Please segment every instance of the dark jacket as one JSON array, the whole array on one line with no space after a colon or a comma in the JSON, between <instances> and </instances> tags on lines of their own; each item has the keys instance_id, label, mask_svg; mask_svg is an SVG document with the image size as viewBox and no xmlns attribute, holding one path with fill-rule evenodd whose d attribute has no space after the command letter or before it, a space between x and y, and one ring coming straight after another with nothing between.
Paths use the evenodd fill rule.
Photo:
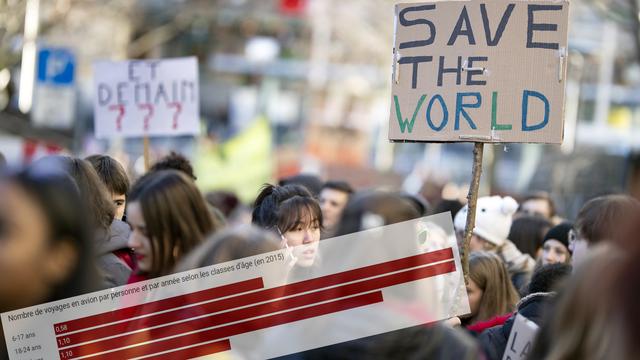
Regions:
<instances>
[{"instance_id":1,"label":"dark jacket","mask_svg":"<svg viewBox=\"0 0 640 360\"><path fill-rule=\"evenodd\" d=\"M403 329L350 341L277 358L279 360L325 360L334 359L338 360L357 359L377 360L390 359L441 359L480 360L484 358L479 350L477 342L464 331L439 324L423 325Z\"/></svg>"},{"instance_id":2,"label":"dark jacket","mask_svg":"<svg viewBox=\"0 0 640 360\"><path fill-rule=\"evenodd\" d=\"M503 357L516 314L518 313L540 326L543 318L543 312L548 303L555 297L555 293L533 293L522 299L517 306L517 312L512 315L503 325L495 326L486 330L480 335L478 339L485 354L489 360L501 360Z\"/></svg>"}]
</instances>

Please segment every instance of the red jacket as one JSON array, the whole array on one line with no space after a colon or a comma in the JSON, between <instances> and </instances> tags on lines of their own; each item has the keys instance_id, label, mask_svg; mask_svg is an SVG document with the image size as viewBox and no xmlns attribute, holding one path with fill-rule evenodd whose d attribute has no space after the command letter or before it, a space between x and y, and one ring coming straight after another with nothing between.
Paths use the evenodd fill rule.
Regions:
<instances>
[{"instance_id":1,"label":"red jacket","mask_svg":"<svg viewBox=\"0 0 640 360\"><path fill-rule=\"evenodd\" d=\"M134 270L128 279L127 284L131 284L142 281L149 280L149 278L147 274L142 273L138 273L138 272Z\"/></svg>"},{"instance_id":2,"label":"red jacket","mask_svg":"<svg viewBox=\"0 0 640 360\"><path fill-rule=\"evenodd\" d=\"M485 321L475 323L471 325L467 326L467 330L480 334L485 330L492 327L499 325L503 325L505 321L511 317L512 313L508 313L506 314L500 315Z\"/></svg>"}]
</instances>

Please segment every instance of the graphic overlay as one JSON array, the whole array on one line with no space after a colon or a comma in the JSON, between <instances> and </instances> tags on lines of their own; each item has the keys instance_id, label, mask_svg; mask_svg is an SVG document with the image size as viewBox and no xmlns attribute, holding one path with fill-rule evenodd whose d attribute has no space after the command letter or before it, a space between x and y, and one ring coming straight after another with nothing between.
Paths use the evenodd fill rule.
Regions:
<instances>
[{"instance_id":1,"label":"graphic overlay","mask_svg":"<svg viewBox=\"0 0 640 360\"><path fill-rule=\"evenodd\" d=\"M377 228L321 241L313 264L301 266L292 262L291 248L175 274L138 283L1 314L10 359L112 359L135 358L172 359L220 355L229 358L259 359L280 356L436 321L468 313L469 309L451 217L446 213Z\"/></svg>"},{"instance_id":2,"label":"graphic overlay","mask_svg":"<svg viewBox=\"0 0 640 360\"><path fill-rule=\"evenodd\" d=\"M94 103L95 123L95 136L99 138L157 136L168 136L192 134L199 134L199 96L197 59L193 57L156 60L135 60L115 62L103 61L94 64L95 89Z\"/></svg>"}]
</instances>

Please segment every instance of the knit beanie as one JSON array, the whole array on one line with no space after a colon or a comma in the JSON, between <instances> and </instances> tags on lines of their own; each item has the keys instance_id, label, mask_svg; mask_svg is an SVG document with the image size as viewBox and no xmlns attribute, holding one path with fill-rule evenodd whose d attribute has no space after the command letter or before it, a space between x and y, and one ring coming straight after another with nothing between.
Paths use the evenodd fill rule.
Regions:
<instances>
[{"instance_id":1,"label":"knit beanie","mask_svg":"<svg viewBox=\"0 0 640 360\"><path fill-rule=\"evenodd\" d=\"M564 222L551 228L546 234L544 238L543 243L550 239L553 239L558 241L561 243L571 252L569 248L569 231L573 228L573 224L568 222Z\"/></svg>"},{"instance_id":2,"label":"knit beanie","mask_svg":"<svg viewBox=\"0 0 640 360\"><path fill-rule=\"evenodd\" d=\"M476 210L476 218L474 230L474 234L500 247L507 239L512 222L513 217L518 207L518 203L511 197L490 196L478 198ZM465 205L456 215L454 219L454 226L456 230L463 231L465 227L468 209L468 205Z\"/></svg>"}]
</instances>

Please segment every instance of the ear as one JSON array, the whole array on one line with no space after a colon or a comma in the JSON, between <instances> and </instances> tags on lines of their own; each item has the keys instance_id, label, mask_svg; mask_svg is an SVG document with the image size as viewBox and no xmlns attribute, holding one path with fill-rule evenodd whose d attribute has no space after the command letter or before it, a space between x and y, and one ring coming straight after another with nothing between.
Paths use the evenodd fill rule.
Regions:
<instances>
[{"instance_id":1,"label":"ear","mask_svg":"<svg viewBox=\"0 0 640 360\"><path fill-rule=\"evenodd\" d=\"M518 208L518 204L516 200L511 197L507 196L503 198L502 203L502 213L506 215L514 215Z\"/></svg>"},{"instance_id":2,"label":"ear","mask_svg":"<svg viewBox=\"0 0 640 360\"><path fill-rule=\"evenodd\" d=\"M49 252L43 265L44 270L50 283L55 284L59 283L69 276L70 272L74 269L78 261L79 254L76 248L72 245L72 241L63 239L50 247Z\"/></svg>"}]
</instances>

